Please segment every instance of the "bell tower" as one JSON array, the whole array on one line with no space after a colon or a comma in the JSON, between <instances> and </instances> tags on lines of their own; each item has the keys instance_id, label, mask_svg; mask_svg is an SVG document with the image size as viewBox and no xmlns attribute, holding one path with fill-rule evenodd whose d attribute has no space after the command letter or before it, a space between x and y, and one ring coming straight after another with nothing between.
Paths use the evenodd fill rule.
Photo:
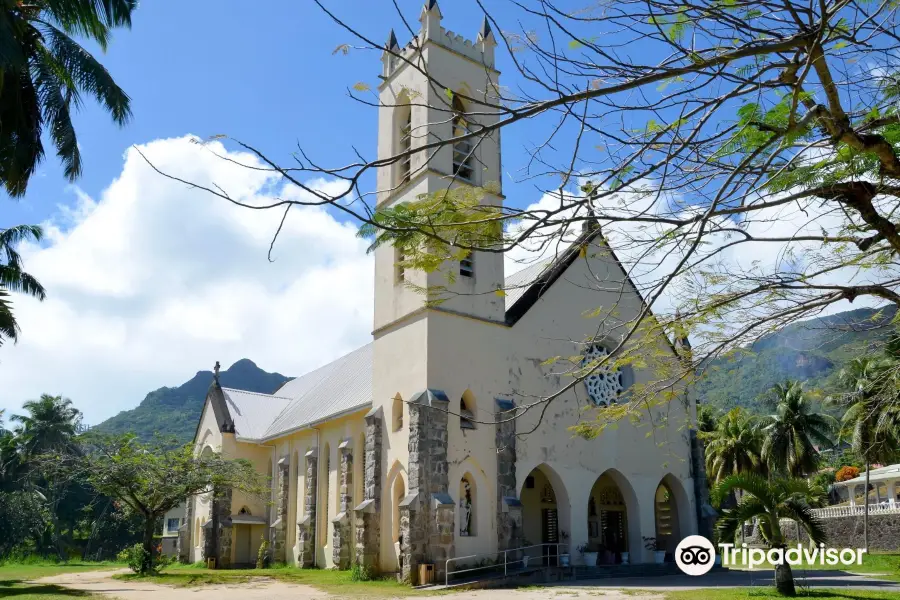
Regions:
<instances>
[{"instance_id":1,"label":"bell tower","mask_svg":"<svg viewBox=\"0 0 900 600\"><path fill-rule=\"evenodd\" d=\"M421 31L403 47L391 31L382 56L382 82L379 87L378 159L382 160L405 153L402 159L377 169L377 201L379 208L414 201L424 195L465 186L488 190L481 203L497 207L502 203L500 131L476 132L498 121L490 106L498 104L498 73L494 67L496 40L486 17L474 41L441 27L442 13L437 0L426 0L419 16ZM462 261L447 261L440 270L430 273L401 268L402 257L393 247L385 246L375 250L375 292L374 331L398 324L423 310L426 300L423 289L443 299L436 309L500 323L505 315L504 297L496 292L503 284L503 258L501 253L475 252ZM438 147L434 143L466 136L470 137Z\"/></svg>"}]
</instances>

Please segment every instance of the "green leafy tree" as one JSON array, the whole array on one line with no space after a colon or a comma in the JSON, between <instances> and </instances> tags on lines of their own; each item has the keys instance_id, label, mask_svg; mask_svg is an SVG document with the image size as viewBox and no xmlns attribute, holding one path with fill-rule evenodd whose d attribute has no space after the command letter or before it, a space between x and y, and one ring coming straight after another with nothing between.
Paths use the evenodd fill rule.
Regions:
<instances>
[{"instance_id":1,"label":"green leafy tree","mask_svg":"<svg viewBox=\"0 0 900 600\"><path fill-rule=\"evenodd\" d=\"M703 436L706 446L707 475L713 483L719 483L730 475L754 472L758 473L765 470L765 464L761 456L763 442L758 420L740 408L734 408L720 418L714 430Z\"/></svg>"},{"instance_id":2,"label":"green leafy tree","mask_svg":"<svg viewBox=\"0 0 900 600\"><path fill-rule=\"evenodd\" d=\"M900 407L895 400L899 389L896 379L896 371L900 365L897 359L897 342L892 340L883 356L856 358L840 372L839 377L846 390L846 394L836 397L834 401L845 410L841 423L839 439L849 441L855 454L861 457L865 464L864 535L864 547L868 550L869 537L868 532L869 503L868 498L871 464L896 458L899 440L898 429L900 421Z\"/></svg>"},{"instance_id":3,"label":"green leafy tree","mask_svg":"<svg viewBox=\"0 0 900 600\"><path fill-rule=\"evenodd\" d=\"M88 482L99 492L118 501L142 520L142 542L145 560L139 571L144 574L152 572L154 558L153 537L155 525L171 509L195 495L223 493L228 488L237 489L254 494L266 494L266 483L249 462L244 460L230 460L213 453L195 456L192 444L173 448L171 441L158 438L148 444L142 444L132 436L95 438L92 447L73 462L73 473ZM59 457L50 455L43 460L54 461Z\"/></svg>"},{"instance_id":4,"label":"green leafy tree","mask_svg":"<svg viewBox=\"0 0 900 600\"><path fill-rule=\"evenodd\" d=\"M836 428L836 421L830 416L816 412L804 390L801 381L787 381L782 384L776 384L770 392L776 412L763 420L764 441L762 447L762 458L766 463L770 471L791 476L800 477L813 473L818 466L818 453L814 445L832 446L832 433Z\"/></svg>"},{"instance_id":5,"label":"green leafy tree","mask_svg":"<svg viewBox=\"0 0 900 600\"><path fill-rule=\"evenodd\" d=\"M27 294L42 301L45 297L45 290L35 278L23 270L22 260L16 248L20 243L28 241L37 242L43 238L43 230L38 226L22 225L0 230L0 346L6 338L16 342L19 328L13 313L9 292L18 292Z\"/></svg>"},{"instance_id":6,"label":"green leafy tree","mask_svg":"<svg viewBox=\"0 0 900 600\"><path fill-rule=\"evenodd\" d=\"M9 195L21 196L26 192L28 182L45 153L41 137L47 132L63 165L66 178L74 181L81 173L82 161L71 112L83 103L82 94L95 98L120 126L130 118L130 100L104 67L70 36L85 37L106 50L113 27L129 27L138 0L36 0L31 2L5 1L0 9L0 121L0 178Z\"/></svg>"},{"instance_id":7,"label":"green leafy tree","mask_svg":"<svg viewBox=\"0 0 900 600\"><path fill-rule=\"evenodd\" d=\"M742 473L724 478L714 490L713 501L718 507L724 498L737 491L741 492L742 499L736 508L723 510L716 526L721 540L733 540L743 523L750 520L757 520L763 539L769 548L782 549L786 547L785 537L780 524L780 519L791 519L799 523L816 545L826 542L825 531L813 512L813 507L822 496L822 490L814 487L803 479L769 479L754 473ZM776 590L782 595L795 596L796 590L790 565L785 561L774 569Z\"/></svg>"},{"instance_id":8,"label":"green leafy tree","mask_svg":"<svg viewBox=\"0 0 900 600\"><path fill-rule=\"evenodd\" d=\"M73 405L70 399L43 393L39 399L25 402L22 407L28 412L23 415L15 414L10 419L19 424L15 430L18 444L22 452L29 456L33 456L51 451L67 450L75 446L74 439L81 421L81 413Z\"/></svg>"},{"instance_id":9,"label":"green leafy tree","mask_svg":"<svg viewBox=\"0 0 900 600\"><path fill-rule=\"evenodd\" d=\"M610 310L610 295L641 293L644 304L605 332L594 328L573 343L586 347L613 330L621 350L634 342L650 353L674 327L676 307L691 335L693 363L680 373L660 372L626 410L597 411L597 419L624 418L644 412L667 382L688 379L697 364L728 354L779 329L858 298L877 304L900 306L900 284L895 257L900 251L900 75L894 55L900 8L896 3L823 2L742 3L731 0L623 0L612 5L586 1L568 11L545 1L486 16L483 38L508 64L502 83L493 76L469 82L476 91L454 90L445 73L432 72L415 36L408 44L386 47L350 19L316 3L351 40L339 47L344 54L363 48L384 53L386 66L420 78L407 89L388 77L389 93L371 96L366 82L353 87L360 102L377 104L381 116L412 108L417 116L411 143L382 146L378 155L326 166L305 146L289 164L246 141L231 140L259 160L232 168L269 169L310 196L276 201L266 208L283 211L315 201L359 220L361 233L377 245L393 245L406 272L438 270L472 253L516 253L524 247L557 259L582 230L599 231L632 277L612 281L605 268L582 284L597 292L596 308ZM510 126L528 154L514 166L504 159L503 172L521 173L546 201L500 203L500 172L488 152ZM411 164L415 173L448 173L447 182L421 197L400 196L411 191L389 176ZM552 403L577 383L619 358L612 353L532 403ZM195 183L221 200L259 211L258 203L241 197L240 190ZM470 151L475 169L454 167L453 152ZM398 3L380 0L398 24L408 21ZM359 185L378 170L378 193L362 193ZM422 291L429 294L469 294L449 284ZM336 181L328 190L309 184L322 176ZM517 289L541 280L536 269L531 281L515 280ZM638 64L621 56L641 56Z\"/></svg>"}]
</instances>

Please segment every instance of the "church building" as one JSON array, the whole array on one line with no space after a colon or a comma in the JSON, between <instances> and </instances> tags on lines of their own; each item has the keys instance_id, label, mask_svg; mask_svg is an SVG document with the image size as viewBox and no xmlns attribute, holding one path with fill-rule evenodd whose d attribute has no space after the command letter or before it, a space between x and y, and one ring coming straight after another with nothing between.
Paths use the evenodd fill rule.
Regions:
<instances>
[{"instance_id":1,"label":"church building","mask_svg":"<svg viewBox=\"0 0 900 600\"><path fill-rule=\"evenodd\" d=\"M650 366L604 367L547 403L539 402L573 381L547 358L581 356L590 361L606 355L620 343L623 326L644 308L643 300L596 227L587 227L575 243L559 256L505 277L503 254L478 251L431 274L398 267L398 252L387 245L375 249L374 318L371 342L265 395L211 385L195 435L196 452L246 459L271 478L269 499L232 492L189 498L178 550L183 561L215 559L218 567L254 565L262 539L268 541L271 561L304 567L347 569L356 564L416 581L419 564L433 564L440 579L449 558L453 569L495 558L506 549L546 562L568 553L572 564L651 563L662 550L670 555L681 538L698 532L705 481L701 449L694 434L695 406L684 394L664 407L668 419L657 429L624 420L592 439L574 434L572 427L629 398L629 388L658 377ZM391 206L452 186L488 186L484 203L502 204L500 132L415 154L416 145L462 135L476 123L493 123L489 110L467 108L465 98L496 99L499 80L494 58L497 41L486 19L474 42L444 28L437 0L427 0L420 14L421 31L403 48L392 33L382 58L378 136L379 160L410 150L410 158L378 169L378 206ZM680 361L678 346L660 333L653 360ZM453 296L439 305L427 304L421 289L448 287Z\"/></svg>"}]
</instances>

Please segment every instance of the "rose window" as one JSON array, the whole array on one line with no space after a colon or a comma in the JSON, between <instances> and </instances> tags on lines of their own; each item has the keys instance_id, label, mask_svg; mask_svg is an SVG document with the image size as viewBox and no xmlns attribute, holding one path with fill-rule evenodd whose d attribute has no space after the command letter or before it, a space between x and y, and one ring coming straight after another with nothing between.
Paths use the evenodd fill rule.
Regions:
<instances>
[{"instance_id":1,"label":"rose window","mask_svg":"<svg viewBox=\"0 0 900 600\"><path fill-rule=\"evenodd\" d=\"M584 380L589 398L596 406L606 406L617 401L618 396L624 390L622 370L614 366L614 362L610 360L596 367L588 377ZM581 366L596 365L610 354L603 346L594 345L586 352Z\"/></svg>"}]
</instances>

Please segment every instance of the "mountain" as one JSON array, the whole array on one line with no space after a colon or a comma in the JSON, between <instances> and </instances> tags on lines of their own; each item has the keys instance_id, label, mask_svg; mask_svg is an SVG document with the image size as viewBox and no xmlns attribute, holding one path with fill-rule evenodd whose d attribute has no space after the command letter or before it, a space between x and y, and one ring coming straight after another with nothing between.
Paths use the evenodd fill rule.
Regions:
<instances>
[{"instance_id":1,"label":"mountain","mask_svg":"<svg viewBox=\"0 0 900 600\"><path fill-rule=\"evenodd\" d=\"M806 381L806 390L822 390L824 396L837 389L837 372L852 358L873 350L884 340L891 330L889 325L896 312L896 308L874 309L864 308L792 324L759 340L732 357L714 360L708 366L697 386L700 400L714 407L726 410L738 406L757 412L769 412L764 396L772 386L787 379Z\"/></svg>"},{"instance_id":2,"label":"mountain","mask_svg":"<svg viewBox=\"0 0 900 600\"><path fill-rule=\"evenodd\" d=\"M208 389L213 379L213 371L199 371L192 379L177 387L163 387L149 393L136 408L122 412L94 427L93 431L113 434L134 433L143 439L152 438L156 432L165 436L175 436L180 442L187 443L193 438ZM245 358L236 362L228 369L220 372L220 381L222 386L262 393L272 393L291 378L277 373L270 373L261 369L252 361Z\"/></svg>"}]
</instances>

